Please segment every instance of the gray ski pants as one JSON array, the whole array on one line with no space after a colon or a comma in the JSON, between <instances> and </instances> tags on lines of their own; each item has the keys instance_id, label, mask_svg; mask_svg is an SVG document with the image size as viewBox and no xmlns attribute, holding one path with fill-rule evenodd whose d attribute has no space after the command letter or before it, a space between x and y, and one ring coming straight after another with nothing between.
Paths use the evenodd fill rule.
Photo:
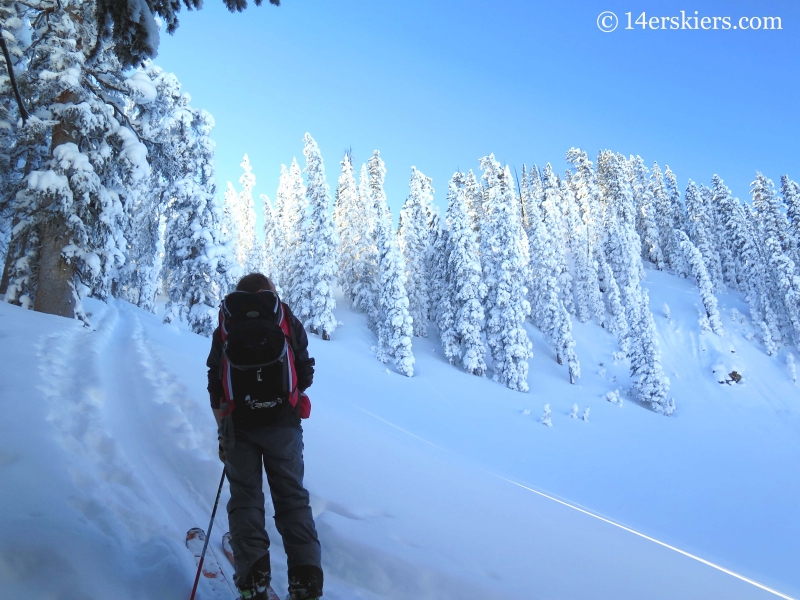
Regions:
<instances>
[{"instance_id":1,"label":"gray ski pants","mask_svg":"<svg viewBox=\"0 0 800 600\"><path fill-rule=\"evenodd\" d=\"M304 471L302 430L298 417L296 425L267 426L247 431L236 431L233 447L225 452L226 470L231 496L227 506L231 536L231 542L236 564L236 584L243 584L252 564L268 552L270 541L265 528L265 500L262 481L262 464L266 473L275 513L274 518L277 529L282 538L289 568L302 565L313 565L321 568L321 550L309 502L309 494L303 486Z\"/></svg>"}]
</instances>

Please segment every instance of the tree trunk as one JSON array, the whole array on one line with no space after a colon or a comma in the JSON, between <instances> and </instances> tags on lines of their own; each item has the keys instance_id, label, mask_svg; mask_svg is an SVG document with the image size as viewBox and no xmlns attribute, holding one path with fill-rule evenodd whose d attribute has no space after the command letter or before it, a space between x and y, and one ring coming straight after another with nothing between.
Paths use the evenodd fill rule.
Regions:
<instances>
[{"instance_id":1,"label":"tree trunk","mask_svg":"<svg viewBox=\"0 0 800 600\"><path fill-rule=\"evenodd\" d=\"M35 311L58 315L73 318L75 307L72 285L74 272L74 265L66 262L62 256L62 249L70 242L70 233L62 216L58 216L43 226L38 274L38 282L34 307Z\"/></svg>"},{"instance_id":2,"label":"tree trunk","mask_svg":"<svg viewBox=\"0 0 800 600\"><path fill-rule=\"evenodd\" d=\"M70 242L71 234L63 214L57 213L42 226L40 258L38 268L38 282L34 304L34 311L74 318L75 314L75 302L72 285L74 279L75 269L74 263L67 263L62 256L62 250ZM52 134L51 152L59 145L70 142L78 143L78 129L71 123L62 121L55 125ZM73 104L81 99L76 93L66 90L56 101L65 104Z\"/></svg>"}]
</instances>

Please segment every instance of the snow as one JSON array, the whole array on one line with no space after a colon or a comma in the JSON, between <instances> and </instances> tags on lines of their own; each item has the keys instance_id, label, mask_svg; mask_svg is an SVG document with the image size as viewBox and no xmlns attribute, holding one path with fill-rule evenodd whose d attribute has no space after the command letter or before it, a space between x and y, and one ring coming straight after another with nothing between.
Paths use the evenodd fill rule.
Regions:
<instances>
[{"instance_id":1,"label":"snow","mask_svg":"<svg viewBox=\"0 0 800 600\"><path fill-rule=\"evenodd\" d=\"M577 385L570 385L543 335L526 323L534 348L525 395L450 365L442 354L434 327L426 339L414 338L415 374L410 379L376 361L365 316L348 310L338 296L340 328L331 342L310 335L311 355L317 359L312 418L304 422L306 479L323 548L327 600L381 599L696 598L750 599L800 596L800 522L795 505L800 493L800 388L788 372L788 348L769 358L758 341L747 341L746 300L738 293L718 295L725 337L701 331L696 315L703 302L694 282L651 270L643 285L648 290L665 371L679 407L671 418L655 414L632 398L628 366L613 335L593 323L574 323L576 351L587 372ZM188 598L196 567L183 541L190 526L207 527L221 468L204 382L208 340L121 301L84 301L93 326L0 303L0 358L4 365L0 402L5 417L0 423L0 598ZM286 594L285 557L272 522L274 588ZM228 525L225 510L219 510L210 545L230 577L219 542ZM714 367L741 372L741 383L718 384ZM538 407L549 404L552 427L543 427ZM203 581L200 599L232 598L214 593ZM655 309L669 302L670 320ZM609 402L609 392L627 402Z\"/></svg>"},{"instance_id":2,"label":"snow","mask_svg":"<svg viewBox=\"0 0 800 600\"><path fill-rule=\"evenodd\" d=\"M130 78L126 79L125 83L133 93L137 104L149 104L156 100L158 94L155 86L147 74L142 71L137 71L132 74Z\"/></svg>"}]
</instances>

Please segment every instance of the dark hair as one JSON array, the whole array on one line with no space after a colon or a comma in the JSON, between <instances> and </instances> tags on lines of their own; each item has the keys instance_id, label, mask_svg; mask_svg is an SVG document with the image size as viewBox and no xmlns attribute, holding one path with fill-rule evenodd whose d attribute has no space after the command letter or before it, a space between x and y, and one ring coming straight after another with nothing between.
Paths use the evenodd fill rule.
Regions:
<instances>
[{"instance_id":1,"label":"dark hair","mask_svg":"<svg viewBox=\"0 0 800 600\"><path fill-rule=\"evenodd\" d=\"M239 281L236 287L236 291L243 291L253 293L263 290L275 291L275 287L272 281L267 277L260 273L255 272L244 276Z\"/></svg>"}]
</instances>

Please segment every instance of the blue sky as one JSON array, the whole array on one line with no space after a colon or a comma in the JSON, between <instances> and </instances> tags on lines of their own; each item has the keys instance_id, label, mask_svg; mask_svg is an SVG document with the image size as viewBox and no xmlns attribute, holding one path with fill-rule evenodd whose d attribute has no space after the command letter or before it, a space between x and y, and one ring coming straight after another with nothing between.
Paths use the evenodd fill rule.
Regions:
<instances>
[{"instance_id":1,"label":"blue sky","mask_svg":"<svg viewBox=\"0 0 800 600\"><path fill-rule=\"evenodd\" d=\"M387 198L395 216L406 196L412 164L433 178L437 204L444 210L447 182L455 170L478 169L478 159L490 152L519 170L523 163L551 164L560 173L567 167L563 157L570 146L582 147L594 158L601 149L641 155L649 166L656 161L673 169L683 190L689 178L706 183L717 172L740 198L745 198L757 169L778 182L781 173L800 180L800 3L795 0L660 2L649 0L556 1L398 0L284 0L281 7L250 5L244 13L229 14L220 0L207 0L201 12L181 12L181 24L174 37L163 33L157 64L177 74L196 106L209 110L216 118L217 173L221 191L228 180L238 183L242 155L247 151L257 177L256 194L265 193L274 199L281 165L296 156L303 167L302 136L308 130L320 145L333 192L344 150L352 146L357 167L379 148L387 166ZM626 30L627 16L680 16L681 8L690 16L729 16L734 26L742 16L781 16L783 30ZM604 11L614 11L621 23L611 34L598 30L597 17Z\"/></svg>"}]
</instances>

